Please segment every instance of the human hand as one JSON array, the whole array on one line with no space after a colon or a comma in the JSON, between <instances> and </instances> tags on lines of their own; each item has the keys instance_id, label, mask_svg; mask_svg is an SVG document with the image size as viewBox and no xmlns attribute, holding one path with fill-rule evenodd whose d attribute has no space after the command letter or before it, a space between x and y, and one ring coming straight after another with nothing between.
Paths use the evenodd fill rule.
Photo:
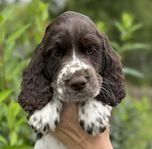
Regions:
<instances>
[{"instance_id":1,"label":"human hand","mask_svg":"<svg viewBox=\"0 0 152 149\"><path fill-rule=\"evenodd\" d=\"M70 149L112 149L112 146L109 137L109 129L107 129L102 133L99 135L94 136L90 135L83 130L82 129L78 121L78 115L77 104L75 103L65 103L61 112L61 119L59 124L57 127L55 132L51 133L51 134L57 138Z\"/></svg>"}]
</instances>

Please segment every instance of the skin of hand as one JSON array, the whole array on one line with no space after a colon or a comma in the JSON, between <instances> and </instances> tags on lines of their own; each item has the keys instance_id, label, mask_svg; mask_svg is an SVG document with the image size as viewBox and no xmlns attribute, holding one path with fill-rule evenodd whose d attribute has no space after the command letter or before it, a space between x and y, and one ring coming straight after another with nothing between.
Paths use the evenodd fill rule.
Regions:
<instances>
[{"instance_id":1,"label":"skin of hand","mask_svg":"<svg viewBox=\"0 0 152 149\"><path fill-rule=\"evenodd\" d=\"M76 103L65 103L63 106L60 116L60 122L55 131L56 132L51 132L51 136L52 135L58 139L70 149L113 149L109 137L109 128L108 128L101 134L94 136L92 136L86 133L80 126L78 120L78 111L77 107L78 107Z\"/></svg>"}]
</instances>

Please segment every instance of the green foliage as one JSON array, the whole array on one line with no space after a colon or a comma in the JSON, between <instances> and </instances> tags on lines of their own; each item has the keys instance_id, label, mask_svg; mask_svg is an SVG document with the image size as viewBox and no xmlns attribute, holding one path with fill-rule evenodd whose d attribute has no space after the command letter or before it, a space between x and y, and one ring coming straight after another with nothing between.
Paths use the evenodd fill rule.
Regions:
<instances>
[{"instance_id":1,"label":"green foliage","mask_svg":"<svg viewBox=\"0 0 152 149\"><path fill-rule=\"evenodd\" d=\"M116 20L115 25L120 34L119 43L120 44L116 43L113 45L119 50L117 51L123 55L126 52L136 50L149 50L149 45L141 43L131 42L131 39L133 39L133 37L137 30L138 31L142 26L142 24L140 23L135 24L134 21L134 20L133 16L127 13L123 13L122 16L121 21L117 21Z\"/></svg>"},{"instance_id":2,"label":"green foliage","mask_svg":"<svg viewBox=\"0 0 152 149\"><path fill-rule=\"evenodd\" d=\"M126 41L130 39L131 37L132 39L132 34L136 31L142 27L142 24L138 23L140 24L134 24L133 20L134 22L133 16L131 16L131 15L127 13L123 13L122 15L121 22L118 22L118 20L115 24L118 30L120 31L121 35L121 40L125 42Z\"/></svg>"},{"instance_id":3,"label":"green foliage","mask_svg":"<svg viewBox=\"0 0 152 149\"><path fill-rule=\"evenodd\" d=\"M25 138L23 138L19 137L24 135L21 131L21 126L26 124L25 123L25 117L22 116L23 112L18 104L15 100L17 99L17 95L19 90L20 82L20 76L23 69L27 63L27 59L23 60L16 50L17 46L16 44L18 39L22 37L24 32L28 29L30 25L29 24L25 25L19 25L16 23L17 28L11 31L10 28L7 27L7 23L9 23L11 15L16 10L12 7L10 7L10 9L7 8L3 10L1 14L0 25L0 54L1 52L0 59L0 110L1 108L0 115L0 123L1 121L0 130L0 148L8 148L20 146L21 149L26 147L25 146L21 144L25 141Z\"/></svg>"},{"instance_id":4,"label":"green foliage","mask_svg":"<svg viewBox=\"0 0 152 149\"><path fill-rule=\"evenodd\" d=\"M25 114L22 110L17 101L18 95L20 89L21 75L23 70L29 61L29 55L31 51L36 44L41 41L44 30L44 24L47 23L48 14L47 9L47 5L40 1L34 0L30 4L26 5L22 5L18 3L9 5L1 10L0 21L0 110L0 149L30 149L31 144L33 139L30 132L30 128L27 126L27 122L25 118Z\"/></svg>"},{"instance_id":5,"label":"green foliage","mask_svg":"<svg viewBox=\"0 0 152 149\"><path fill-rule=\"evenodd\" d=\"M136 32L137 31L142 27L142 24L140 23L135 24L134 21L134 17L131 15L127 13L123 13L122 16L121 21L116 21L115 25L120 34L119 42L113 42L113 45L116 50L117 48L118 53L121 55L122 59L124 59L126 55L125 53L127 52L131 52L143 50L149 50L149 45L145 44L140 42L140 43L131 40ZM138 71L134 68L124 67L124 72L126 75L130 75L136 77L142 78L144 77L143 73L142 73Z\"/></svg>"},{"instance_id":6,"label":"green foliage","mask_svg":"<svg viewBox=\"0 0 152 149\"><path fill-rule=\"evenodd\" d=\"M26 120L24 116L22 115L24 114L19 105L11 96L12 90L5 90L0 93L0 110L1 108L0 117L0 123L1 121L0 130L0 147L1 149L8 148L16 148L20 147L20 149L24 149L25 148L30 149L30 147L26 145L22 144L29 138L26 138L24 135L28 132L29 135L29 130L28 130L26 125L25 124ZM24 131L26 130L27 132Z\"/></svg>"},{"instance_id":7,"label":"green foliage","mask_svg":"<svg viewBox=\"0 0 152 149\"><path fill-rule=\"evenodd\" d=\"M126 97L120 106L113 110L113 117L111 131L111 138L113 145L115 149L119 149L123 148L127 149L131 148L132 149L143 149L149 146L152 142L151 137L152 139L152 130L151 125L152 127L152 122L150 119L152 116L152 111L151 107L149 103L149 99L145 96L140 99L136 100L131 98L132 97Z\"/></svg>"}]
</instances>

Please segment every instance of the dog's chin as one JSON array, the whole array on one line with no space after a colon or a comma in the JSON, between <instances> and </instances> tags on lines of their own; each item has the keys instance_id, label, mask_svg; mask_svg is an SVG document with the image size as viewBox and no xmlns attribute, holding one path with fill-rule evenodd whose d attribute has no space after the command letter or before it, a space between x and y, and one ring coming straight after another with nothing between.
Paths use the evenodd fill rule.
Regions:
<instances>
[{"instance_id":1,"label":"dog's chin","mask_svg":"<svg viewBox=\"0 0 152 149\"><path fill-rule=\"evenodd\" d=\"M85 101L91 98L94 98L98 93L96 92L98 91L94 92L89 91L89 92L85 90L81 91L72 91L66 90L68 91L65 91L61 94L57 94L60 96L60 100L64 102L80 102Z\"/></svg>"},{"instance_id":2,"label":"dog's chin","mask_svg":"<svg viewBox=\"0 0 152 149\"><path fill-rule=\"evenodd\" d=\"M78 102L85 101L89 98L93 96L86 94L88 93L78 93L76 94L70 94L72 95L68 94L65 94L62 99L63 102Z\"/></svg>"}]
</instances>

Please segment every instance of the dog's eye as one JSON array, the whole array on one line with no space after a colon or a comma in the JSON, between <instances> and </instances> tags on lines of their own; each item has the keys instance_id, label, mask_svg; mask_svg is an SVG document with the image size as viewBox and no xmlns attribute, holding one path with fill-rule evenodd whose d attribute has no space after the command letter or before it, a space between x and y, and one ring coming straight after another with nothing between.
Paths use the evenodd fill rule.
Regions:
<instances>
[{"instance_id":1,"label":"dog's eye","mask_svg":"<svg viewBox=\"0 0 152 149\"><path fill-rule=\"evenodd\" d=\"M85 51L86 54L89 55L93 54L94 52L95 47L94 46L90 46L86 48Z\"/></svg>"},{"instance_id":2,"label":"dog's eye","mask_svg":"<svg viewBox=\"0 0 152 149\"><path fill-rule=\"evenodd\" d=\"M85 54L90 55L94 54L95 53L99 53L99 47L96 45L91 45L85 48Z\"/></svg>"},{"instance_id":3,"label":"dog's eye","mask_svg":"<svg viewBox=\"0 0 152 149\"><path fill-rule=\"evenodd\" d=\"M63 55L63 51L60 49L55 49L54 56L57 57L62 57Z\"/></svg>"},{"instance_id":4,"label":"dog's eye","mask_svg":"<svg viewBox=\"0 0 152 149\"><path fill-rule=\"evenodd\" d=\"M86 50L86 54L89 55L91 55L93 53L93 49L91 48L87 48Z\"/></svg>"}]
</instances>

